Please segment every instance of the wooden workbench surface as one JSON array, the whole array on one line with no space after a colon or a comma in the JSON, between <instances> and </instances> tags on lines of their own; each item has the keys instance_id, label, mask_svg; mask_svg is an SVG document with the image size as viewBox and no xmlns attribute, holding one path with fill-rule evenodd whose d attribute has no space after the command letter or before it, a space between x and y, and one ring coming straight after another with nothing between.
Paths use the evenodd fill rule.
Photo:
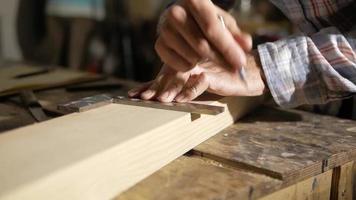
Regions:
<instances>
[{"instance_id":1,"label":"wooden workbench surface","mask_svg":"<svg viewBox=\"0 0 356 200\"><path fill-rule=\"evenodd\" d=\"M190 155L184 156L167 166L118 197L118 199L183 199L220 199L256 199L290 186L297 187L297 182L307 187L310 182L310 191L297 199L329 199L330 190L312 192L313 188L321 188L333 187L332 180L337 184L341 181L331 179L333 172L341 172L335 169L353 161L356 157L356 121L344 120L326 116L322 116L301 111L279 109L267 107L262 107L252 114L195 148ZM350 188L343 193L352 193ZM275 199L272 195L269 199ZM329 184L324 186L319 184Z\"/></svg>"},{"instance_id":2,"label":"wooden workbench surface","mask_svg":"<svg viewBox=\"0 0 356 200\"><path fill-rule=\"evenodd\" d=\"M351 199L352 193L352 175L356 168L353 162L356 158L356 122L347 120L313 114L301 111L280 109L269 107L261 107L257 111L198 146L187 155L182 156L124 193L119 195L116 199L236 199L257 199L263 197L267 199L283 199L293 196L299 196L294 199L327 199L331 197L337 199ZM18 104L16 98L0 100L0 132L34 123L30 114ZM68 92L63 89L56 89L37 93L38 99L49 108L55 104L103 92L97 91ZM130 87L122 87L117 93L124 93ZM346 180L342 177L351 177Z\"/></svg>"}]
</instances>

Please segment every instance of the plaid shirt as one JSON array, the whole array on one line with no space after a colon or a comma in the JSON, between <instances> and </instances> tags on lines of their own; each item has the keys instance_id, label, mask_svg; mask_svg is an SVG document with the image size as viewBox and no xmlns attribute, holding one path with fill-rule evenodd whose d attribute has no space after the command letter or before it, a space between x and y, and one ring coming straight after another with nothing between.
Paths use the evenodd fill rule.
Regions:
<instances>
[{"instance_id":1,"label":"plaid shirt","mask_svg":"<svg viewBox=\"0 0 356 200\"><path fill-rule=\"evenodd\" d=\"M303 34L297 34L276 42L259 45L258 50L269 88L276 102L283 107L295 107L304 104L323 104L332 100L340 99L352 96L356 91L356 1L352 0L270 0L278 7L279 7L292 22L298 25Z\"/></svg>"}]
</instances>

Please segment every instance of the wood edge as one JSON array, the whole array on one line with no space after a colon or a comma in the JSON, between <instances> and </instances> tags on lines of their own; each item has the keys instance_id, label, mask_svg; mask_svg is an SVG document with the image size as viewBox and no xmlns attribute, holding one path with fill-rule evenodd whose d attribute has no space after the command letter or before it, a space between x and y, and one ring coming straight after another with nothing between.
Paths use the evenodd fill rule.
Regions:
<instances>
[{"instance_id":1,"label":"wood edge","mask_svg":"<svg viewBox=\"0 0 356 200\"><path fill-rule=\"evenodd\" d=\"M352 161L341 166L340 169L339 173L338 178L335 182L332 188L331 194L333 194L332 198L342 200L350 200L355 198L356 196L356 166L355 161Z\"/></svg>"},{"instance_id":2,"label":"wood edge","mask_svg":"<svg viewBox=\"0 0 356 200\"><path fill-rule=\"evenodd\" d=\"M283 180L283 176L279 173L266 169L261 168L242 162L229 160L218 156L207 153L201 152L195 149L190 152L194 155L197 156L204 158L210 159L214 161L222 163L227 166L229 166L232 168L241 169L255 173L265 175L274 178L274 179Z\"/></svg>"},{"instance_id":3,"label":"wood edge","mask_svg":"<svg viewBox=\"0 0 356 200\"><path fill-rule=\"evenodd\" d=\"M281 190L275 192L267 195L258 200L274 200L297 199L303 199L324 200L330 198L331 182L332 176L332 170L323 173L292 185L281 189Z\"/></svg>"},{"instance_id":4,"label":"wood edge","mask_svg":"<svg viewBox=\"0 0 356 200\"><path fill-rule=\"evenodd\" d=\"M240 106L244 109L234 112L230 112L229 113L230 109L221 115L217 119L210 116L205 116L201 118L199 123L199 119L192 122L190 122L190 115L183 115L187 119L187 123L191 123L190 129L194 129L196 134L204 135L198 137L206 139L207 136L212 137L210 136L217 134L224 126L225 128L233 122L231 118L239 117L244 114L250 110L250 108L254 108L257 104L253 103L247 105L250 105L246 107L244 106ZM26 187L30 187L30 189L32 184L34 188L41 188L43 181L46 182L48 181L53 183L57 181L54 180L65 180L65 175L73 173L73 170L78 169L82 166L84 166L88 161L91 165L95 165L95 159L99 155L97 155L87 158L85 162L76 163L68 165L65 166L70 168L69 172L68 169L62 167L58 172L45 174L44 177L40 177L39 179L32 180L32 182L28 182L23 183L19 184L25 186L27 189L18 194L19 195L25 194L30 191ZM185 149L179 152L180 155L184 154L184 153L195 147L191 144L193 143L188 143L189 147L184 147ZM209 122L219 120L222 122L217 126L212 128L212 123ZM174 156L170 155L166 158L171 157L163 166L179 156L179 155ZM12 137L14 136L10 134L3 134L1 138ZM146 174L146 176L142 176L144 178L149 175L158 170L160 168L156 168L155 170L151 172ZM205 126L203 129L202 125L209 123L210 125L206 127L211 127L207 131ZM18 187L8 190L11 196L12 191L17 191ZM68 117L71 115L80 115L80 113L74 113L69 115L63 116L61 117ZM58 187L62 189L67 187L61 185L56 187ZM234 100L242 98L229 98L227 99ZM27 125L26 127L18 128L20 129L27 129ZM179 133L187 129L183 129L178 131ZM106 148L105 153L110 150ZM119 187L116 188L116 190L119 191ZM229 106L228 102L225 106ZM59 120L57 118L53 120ZM41 125L40 123L35 125ZM93 175L94 178L97 175ZM9 132L17 131L15 130ZM143 134L146 136L148 134ZM44 123L51 122L49 121ZM35 181L35 184L32 183ZM153 132L156 130L152 130ZM139 179L142 180L142 178Z\"/></svg>"}]
</instances>

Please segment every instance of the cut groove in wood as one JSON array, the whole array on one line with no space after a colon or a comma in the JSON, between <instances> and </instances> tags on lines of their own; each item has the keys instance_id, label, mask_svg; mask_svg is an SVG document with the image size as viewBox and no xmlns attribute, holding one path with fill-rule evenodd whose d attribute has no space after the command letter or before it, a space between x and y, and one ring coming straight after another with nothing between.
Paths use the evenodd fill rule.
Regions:
<instances>
[{"instance_id":1,"label":"cut groove in wood","mask_svg":"<svg viewBox=\"0 0 356 200\"><path fill-rule=\"evenodd\" d=\"M332 175L331 184L330 196L330 200L337 200L338 198L339 187L341 171L341 167L337 167L332 170L333 171Z\"/></svg>"}]
</instances>

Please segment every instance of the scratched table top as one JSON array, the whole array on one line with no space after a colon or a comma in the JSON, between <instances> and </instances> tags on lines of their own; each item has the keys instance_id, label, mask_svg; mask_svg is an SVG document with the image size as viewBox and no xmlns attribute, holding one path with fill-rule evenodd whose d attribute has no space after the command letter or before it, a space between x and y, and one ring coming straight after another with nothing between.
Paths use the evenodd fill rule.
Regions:
<instances>
[{"instance_id":1,"label":"scratched table top","mask_svg":"<svg viewBox=\"0 0 356 200\"><path fill-rule=\"evenodd\" d=\"M118 199L183 199L221 199L256 199L307 179L321 174L356 159L356 122L294 110L286 110L268 107L261 107L251 114L195 148L187 155L183 156L119 196ZM324 199L320 197L314 199Z\"/></svg>"},{"instance_id":2,"label":"scratched table top","mask_svg":"<svg viewBox=\"0 0 356 200\"><path fill-rule=\"evenodd\" d=\"M187 154L177 159L116 198L118 199L257 199L309 178L315 176L352 161L356 160L356 122L332 117L324 116L297 110L285 110L277 108L263 106L241 120L195 148ZM64 89L54 89L35 93L43 106L48 110L52 117L56 117L56 113L52 113L55 105L88 96L113 91L119 94L124 94L134 84L126 85L122 81L123 87L106 90L84 90L68 91ZM35 121L27 110L21 105L16 97L0 99L0 133L16 128L35 123Z\"/></svg>"}]
</instances>

